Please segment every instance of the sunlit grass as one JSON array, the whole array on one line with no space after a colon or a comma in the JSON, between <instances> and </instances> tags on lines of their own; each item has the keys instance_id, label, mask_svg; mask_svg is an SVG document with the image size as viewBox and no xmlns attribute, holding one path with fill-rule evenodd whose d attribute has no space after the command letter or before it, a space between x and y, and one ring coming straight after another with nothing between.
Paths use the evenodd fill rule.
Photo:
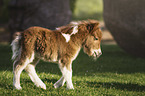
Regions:
<instances>
[{"instance_id":1,"label":"sunlit grass","mask_svg":"<svg viewBox=\"0 0 145 96\"><path fill-rule=\"evenodd\" d=\"M103 20L103 15L102 17L103 11L103 0L77 0L76 3L75 10L73 15L73 19L76 20L88 19L92 19Z\"/></svg>"},{"instance_id":2,"label":"sunlit grass","mask_svg":"<svg viewBox=\"0 0 145 96\"><path fill-rule=\"evenodd\" d=\"M61 74L57 64L56 64L40 61L36 68L38 74L42 80L46 84L47 88L46 90L40 89L42 88L37 88L31 81L29 77L26 72L22 72L21 77L21 85L23 89L21 90L13 90L12 81L13 77L12 70L12 63L10 59L11 57L11 50L9 45L0 44L0 53L1 51L0 58L0 90L0 95L5 96L5 95L9 96L13 95L14 96L19 95L38 96L42 95L42 96L46 95L49 96L53 95L57 96L61 95L66 96L116 96L144 96L145 94L145 59L144 59L133 57L127 54L123 51L116 45L102 45L102 48L103 54L97 61L93 61L93 59L89 57L81 51L78 57L73 63L73 82L75 89L76 90L66 90L66 85L60 88L56 89L52 86L61 76Z\"/></svg>"}]
</instances>

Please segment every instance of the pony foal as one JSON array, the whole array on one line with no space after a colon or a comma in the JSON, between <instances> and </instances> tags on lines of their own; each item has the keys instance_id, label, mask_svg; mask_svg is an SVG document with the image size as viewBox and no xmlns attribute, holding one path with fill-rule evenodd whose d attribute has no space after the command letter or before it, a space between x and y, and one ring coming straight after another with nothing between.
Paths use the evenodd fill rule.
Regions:
<instances>
[{"instance_id":1,"label":"pony foal","mask_svg":"<svg viewBox=\"0 0 145 96\"><path fill-rule=\"evenodd\" d=\"M14 62L13 65L13 75L14 73L13 82L13 87L19 90L22 89L20 85L20 75L23 70L27 72L31 79L37 87L42 87L40 88L46 89L46 86L41 80L36 73L35 68L40 59L50 62L57 62L62 73L62 77L54 84L54 87L57 88L63 86L66 81L67 87L67 89L74 89L72 82L72 64L73 60L75 60L81 48L83 48L84 52L90 56L94 56L92 57L97 58L103 53L101 51L100 44L102 36L102 33L99 27L98 28L99 24L97 21L93 20L89 20L87 21L82 21L75 24L69 24L65 26L60 27L55 30L50 30L45 28L39 27L31 27L25 30L17 36L16 37L11 44L12 46L13 55L12 58Z\"/></svg>"}]
</instances>

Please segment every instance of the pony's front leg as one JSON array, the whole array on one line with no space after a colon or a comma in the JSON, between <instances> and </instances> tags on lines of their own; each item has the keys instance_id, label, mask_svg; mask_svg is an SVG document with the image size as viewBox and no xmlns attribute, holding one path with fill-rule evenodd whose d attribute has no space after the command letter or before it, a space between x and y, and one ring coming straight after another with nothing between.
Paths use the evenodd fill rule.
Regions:
<instances>
[{"instance_id":1,"label":"pony's front leg","mask_svg":"<svg viewBox=\"0 0 145 96\"><path fill-rule=\"evenodd\" d=\"M67 89L74 89L72 81L72 69L71 65L73 65L71 63L67 63L65 64L61 63L60 66L59 66L63 76L66 81L67 85Z\"/></svg>"}]
</instances>

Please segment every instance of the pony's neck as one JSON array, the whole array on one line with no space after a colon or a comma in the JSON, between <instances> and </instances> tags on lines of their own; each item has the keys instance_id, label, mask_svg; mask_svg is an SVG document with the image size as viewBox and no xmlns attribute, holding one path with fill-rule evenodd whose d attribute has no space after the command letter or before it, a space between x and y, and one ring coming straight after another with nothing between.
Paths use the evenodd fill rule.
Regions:
<instances>
[{"instance_id":1,"label":"pony's neck","mask_svg":"<svg viewBox=\"0 0 145 96\"><path fill-rule=\"evenodd\" d=\"M81 47L83 43L87 37L88 33L88 31L86 27L86 25L81 24L79 25L73 25L63 26L56 29L62 34L62 35L65 39L67 43L70 43L75 45L79 47Z\"/></svg>"},{"instance_id":2,"label":"pony's neck","mask_svg":"<svg viewBox=\"0 0 145 96\"><path fill-rule=\"evenodd\" d=\"M82 46L86 39L88 35L88 31L85 25L78 25L77 28L78 28L78 32L75 34L71 36L71 40L77 44L78 46ZM75 27L74 26L74 28L75 28Z\"/></svg>"}]
</instances>

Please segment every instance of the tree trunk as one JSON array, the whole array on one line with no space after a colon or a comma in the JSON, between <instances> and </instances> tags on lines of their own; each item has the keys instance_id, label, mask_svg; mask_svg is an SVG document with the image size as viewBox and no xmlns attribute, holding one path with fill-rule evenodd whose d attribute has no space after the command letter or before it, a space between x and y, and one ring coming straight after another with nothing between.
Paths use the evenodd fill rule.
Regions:
<instances>
[{"instance_id":1,"label":"tree trunk","mask_svg":"<svg viewBox=\"0 0 145 96\"><path fill-rule=\"evenodd\" d=\"M69 23L71 19L71 14L69 0L11 0L10 5L10 13L9 28L11 32L11 37L13 36L14 32L18 31L22 31L26 29L31 26L39 26L51 29L54 29L59 26L65 25Z\"/></svg>"},{"instance_id":2,"label":"tree trunk","mask_svg":"<svg viewBox=\"0 0 145 96\"><path fill-rule=\"evenodd\" d=\"M0 12L1 14L1 10L3 6L3 0L0 0Z\"/></svg>"}]
</instances>

